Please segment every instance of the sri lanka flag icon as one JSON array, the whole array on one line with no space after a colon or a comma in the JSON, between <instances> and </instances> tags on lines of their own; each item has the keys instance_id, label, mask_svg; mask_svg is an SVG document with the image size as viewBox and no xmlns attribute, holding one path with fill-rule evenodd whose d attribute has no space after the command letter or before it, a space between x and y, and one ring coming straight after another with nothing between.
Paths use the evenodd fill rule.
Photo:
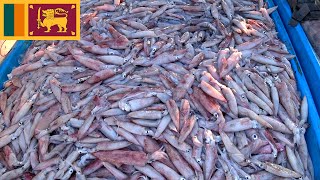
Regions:
<instances>
[{"instance_id":1,"label":"sri lanka flag icon","mask_svg":"<svg viewBox=\"0 0 320 180\"><path fill-rule=\"evenodd\" d=\"M80 40L80 0L40 0L0 0L0 39L3 40Z\"/></svg>"}]
</instances>

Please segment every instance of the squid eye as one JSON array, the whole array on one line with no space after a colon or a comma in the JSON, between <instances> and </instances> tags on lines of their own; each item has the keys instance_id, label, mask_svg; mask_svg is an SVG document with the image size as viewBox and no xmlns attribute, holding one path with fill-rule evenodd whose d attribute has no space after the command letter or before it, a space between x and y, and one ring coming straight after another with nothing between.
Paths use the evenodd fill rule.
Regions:
<instances>
[{"instance_id":1,"label":"squid eye","mask_svg":"<svg viewBox=\"0 0 320 180\"><path fill-rule=\"evenodd\" d=\"M19 122L19 126L23 125L23 122Z\"/></svg>"},{"instance_id":2,"label":"squid eye","mask_svg":"<svg viewBox=\"0 0 320 180\"><path fill-rule=\"evenodd\" d=\"M113 71L118 72L120 71L120 68L114 68L116 69Z\"/></svg>"},{"instance_id":3,"label":"squid eye","mask_svg":"<svg viewBox=\"0 0 320 180\"><path fill-rule=\"evenodd\" d=\"M146 130L146 134L149 135L153 134L152 133L152 131L150 130Z\"/></svg>"},{"instance_id":4,"label":"squid eye","mask_svg":"<svg viewBox=\"0 0 320 180\"><path fill-rule=\"evenodd\" d=\"M254 140L258 139L258 136L255 134L253 134L252 137Z\"/></svg>"},{"instance_id":5,"label":"squid eye","mask_svg":"<svg viewBox=\"0 0 320 180\"><path fill-rule=\"evenodd\" d=\"M163 116L164 115L167 115L169 113L167 112L169 111L166 110L162 111Z\"/></svg>"},{"instance_id":6,"label":"squid eye","mask_svg":"<svg viewBox=\"0 0 320 180\"><path fill-rule=\"evenodd\" d=\"M214 117L217 118L219 117L218 113L214 113Z\"/></svg>"},{"instance_id":7,"label":"squid eye","mask_svg":"<svg viewBox=\"0 0 320 180\"><path fill-rule=\"evenodd\" d=\"M266 31L263 31L263 34L266 34Z\"/></svg>"},{"instance_id":8,"label":"squid eye","mask_svg":"<svg viewBox=\"0 0 320 180\"><path fill-rule=\"evenodd\" d=\"M245 176L245 179L251 179L251 177L247 176Z\"/></svg>"},{"instance_id":9,"label":"squid eye","mask_svg":"<svg viewBox=\"0 0 320 180\"><path fill-rule=\"evenodd\" d=\"M274 156L275 159L277 156L277 154L272 155Z\"/></svg>"}]
</instances>

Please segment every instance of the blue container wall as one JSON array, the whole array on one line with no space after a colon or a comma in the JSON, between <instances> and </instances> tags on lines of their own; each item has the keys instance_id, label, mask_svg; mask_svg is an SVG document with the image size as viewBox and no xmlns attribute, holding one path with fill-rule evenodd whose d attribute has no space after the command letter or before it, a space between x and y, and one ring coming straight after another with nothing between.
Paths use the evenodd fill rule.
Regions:
<instances>
[{"instance_id":1,"label":"blue container wall","mask_svg":"<svg viewBox=\"0 0 320 180\"><path fill-rule=\"evenodd\" d=\"M308 101L309 109L308 124L309 122L310 126L307 130L305 135L308 147L309 153L311 157L314 166L315 172L315 179L320 179L320 171L316 169L320 162L320 126L319 115L312 97L311 92L306 81L304 74L303 68L301 68L298 58L295 58L290 61L297 81L297 85L300 92L301 92L301 96L306 96ZM277 10L271 14L271 16L275 23L279 38L285 43L287 48L290 53L296 55L295 50L287 33L283 23ZM273 0L266 0L270 8L274 6ZM311 89L315 90L315 87L311 85ZM308 39L304 40L308 42Z\"/></svg>"},{"instance_id":2,"label":"blue container wall","mask_svg":"<svg viewBox=\"0 0 320 180\"><path fill-rule=\"evenodd\" d=\"M19 66L20 62L22 59L22 58L29 47L31 45L32 41L17 41L10 51L7 55L7 56L2 62L0 65L0 90L3 89L3 83L7 81L8 79L7 75L11 72L13 68Z\"/></svg>"},{"instance_id":3,"label":"blue container wall","mask_svg":"<svg viewBox=\"0 0 320 180\"><path fill-rule=\"evenodd\" d=\"M307 82L308 83L316 105L318 112L320 112L320 98L319 94L320 86L320 63L316 56L316 54L313 49L301 25L299 24L295 27L290 26L289 24L292 14L290 7L286 0L273 0L274 4L278 6L278 10L279 14L293 45L295 51L300 63L305 75Z\"/></svg>"}]
</instances>

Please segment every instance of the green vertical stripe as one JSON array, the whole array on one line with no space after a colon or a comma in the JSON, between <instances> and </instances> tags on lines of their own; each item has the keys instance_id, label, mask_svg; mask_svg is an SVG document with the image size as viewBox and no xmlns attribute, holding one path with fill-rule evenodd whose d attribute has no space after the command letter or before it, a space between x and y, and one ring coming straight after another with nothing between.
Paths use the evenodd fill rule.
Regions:
<instances>
[{"instance_id":1,"label":"green vertical stripe","mask_svg":"<svg viewBox=\"0 0 320 180\"><path fill-rule=\"evenodd\" d=\"M4 4L4 36L14 36L14 4Z\"/></svg>"}]
</instances>

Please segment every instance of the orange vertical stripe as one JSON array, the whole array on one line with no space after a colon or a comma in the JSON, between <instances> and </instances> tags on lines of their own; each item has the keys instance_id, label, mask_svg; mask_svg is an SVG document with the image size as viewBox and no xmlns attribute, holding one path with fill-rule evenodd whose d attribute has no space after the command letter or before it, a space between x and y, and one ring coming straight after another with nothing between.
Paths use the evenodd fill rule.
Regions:
<instances>
[{"instance_id":1,"label":"orange vertical stripe","mask_svg":"<svg viewBox=\"0 0 320 180\"><path fill-rule=\"evenodd\" d=\"M25 16L24 9L24 4L15 4L14 7L14 36L24 36L24 14Z\"/></svg>"}]
</instances>

